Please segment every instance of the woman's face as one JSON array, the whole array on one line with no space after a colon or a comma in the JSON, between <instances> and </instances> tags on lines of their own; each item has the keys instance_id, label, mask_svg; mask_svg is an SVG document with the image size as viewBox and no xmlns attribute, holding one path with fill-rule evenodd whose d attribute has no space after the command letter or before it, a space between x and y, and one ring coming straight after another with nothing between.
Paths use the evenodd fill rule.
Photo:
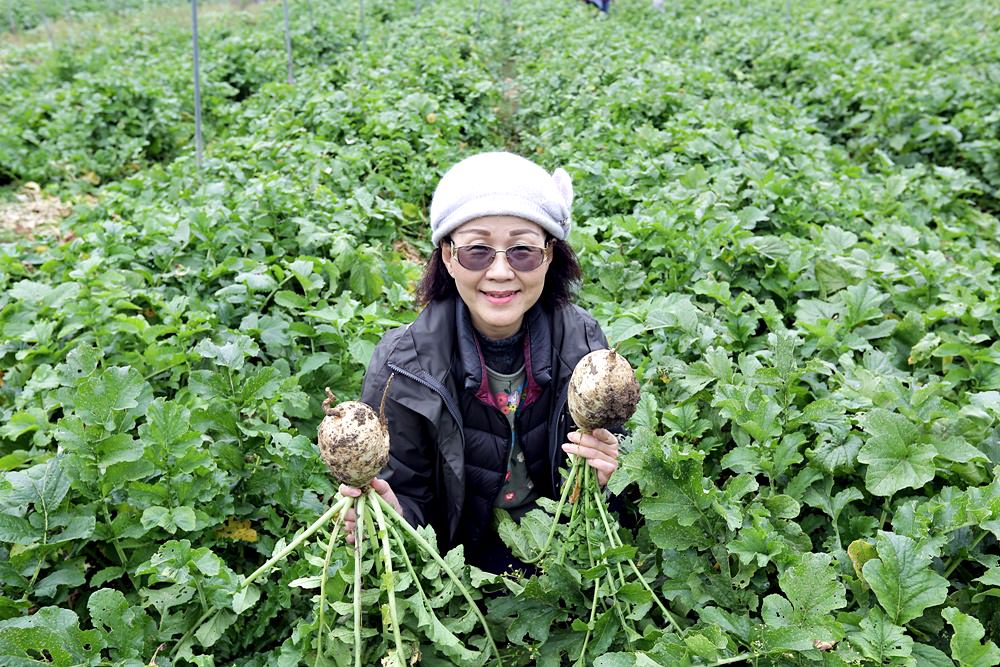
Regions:
<instances>
[{"instance_id":1,"label":"woman's face","mask_svg":"<svg viewBox=\"0 0 1000 667\"><path fill-rule=\"evenodd\" d=\"M524 315L540 298L551 259L551 249L547 247L542 264L531 271L519 271L512 269L505 254L497 253L489 267L479 270L471 270L463 266L453 252L453 247L483 245L499 250L505 250L514 246L544 247L546 239L543 229L535 223L513 216L487 216L464 223L451 234L452 243L442 243L442 258L449 273L455 280L458 292L470 311L473 324L479 332L492 340L510 337L520 329Z\"/></svg>"}]
</instances>

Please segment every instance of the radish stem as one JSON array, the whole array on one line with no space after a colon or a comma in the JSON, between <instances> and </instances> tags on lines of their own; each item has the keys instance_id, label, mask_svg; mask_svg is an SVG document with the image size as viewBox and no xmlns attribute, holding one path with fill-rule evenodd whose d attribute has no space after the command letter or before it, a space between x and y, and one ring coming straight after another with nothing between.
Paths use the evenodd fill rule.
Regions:
<instances>
[{"instance_id":1,"label":"radish stem","mask_svg":"<svg viewBox=\"0 0 1000 667\"><path fill-rule=\"evenodd\" d=\"M587 631L585 635L583 646L579 657L576 664L581 665L585 665L585 660L586 652L595 619L601 579L600 577L595 580L594 592Z\"/></svg>"},{"instance_id":2,"label":"radish stem","mask_svg":"<svg viewBox=\"0 0 1000 667\"><path fill-rule=\"evenodd\" d=\"M524 563L529 564L535 563L542 559L551 545L562 511L563 506L572 487L579 468L582 457L573 457L573 462L569 474L563 487L562 492L554 513L553 522L544 544L541 550L535 557L523 560Z\"/></svg>"},{"instance_id":3,"label":"radish stem","mask_svg":"<svg viewBox=\"0 0 1000 667\"><path fill-rule=\"evenodd\" d=\"M284 558L324 525L330 521L334 515L349 508L354 499L346 497L342 497L326 512L302 533L265 563L240 583L238 590L244 588L278 562Z\"/></svg>"},{"instance_id":4,"label":"radish stem","mask_svg":"<svg viewBox=\"0 0 1000 667\"><path fill-rule=\"evenodd\" d=\"M354 545L355 559L354 586L354 628L355 650L355 667L362 667L362 645L361 641L362 609L361 595L362 591L362 565L361 556L364 528L365 495L361 495L356 501L357 517L355 528L355 541Z\"/></svg>"},{"instance_id":5,"label":"radish stem","mask_svg":"<svg viewBox=\"0 0 1000 667\"><path fill-rule=\"evenodd\" d=\"M406 658L400 633L394 589L395 583L392 566L390 545L385 517L379 503L374 499L378 497L376 492L369 487L368 494L371 498L371 505L378 527L378 536L381 540L384 563L383 584L386 588L390 618L397 654L397 658L400 664L405 664Z\"/></svg>"},{"instance_id":6,"label":"radish stem","mask_svg":"<svg viewBox=\"0 0 1000 667\"><path fill-rule=\"evenodd\" d=\"M284 558L336 515L350 506L354 499L347 497L340 497L329 509L302 533L278 553L271 557L268 561L239 583L236 590L239 591L245 588L257 578ZM203 614L174 645L171 653L172 657L177 651L204 622L220 610L214 607L207 610Z\"/></svg>"},{"instance_id":7,"label":"radish stem","mask_svg":"<svg viewBox=\"0 0 1000 667\"><path fill-rule=\"evenodd\" d=\"M455 583L458 589L466 600L482 625L491 649L497 657L498 664L503 665L501 657L493 638L486 620L475 601L464 584L447 563L427 541L380 496L376 494L375 498L385 511L387 517L399 527L427 554L431 556Z\"/></svg>"},{"instance_id":8,"label":"radish stem","mask_svg":"<svg viewBox=\"0 0 1000 667\"><path fill-rule=\"evenodd\" d=\"M320 583L320 604L318 616L317 649L317 653L315 665L318 667L321 659L324 630L324 619L326 604L326 590L328 575L333 549L341 526L343 521L344 513L341 513L336 520L333 530L328 541Z\"/></svg>"},{"instance_id":9,"label":"radish stem","mask_svg":"<svg viewBox=\"0 0 1000 667\"><path fill-rule=\"evenodd\" d=\"M645 579L632 559L628 557L627 562L640 582L652 596L654 601L661 610L670 623L679 634L683 635L684 631L680 626L652 588ZM613 547L622 546L623 544L615 533L608 530L609 540ZM604 509L602 504L598 503L599 512L606 526L610 528L610 523ZM594 495L599 499L599 493L595 490Z\"/></svg>"}]
</instances>

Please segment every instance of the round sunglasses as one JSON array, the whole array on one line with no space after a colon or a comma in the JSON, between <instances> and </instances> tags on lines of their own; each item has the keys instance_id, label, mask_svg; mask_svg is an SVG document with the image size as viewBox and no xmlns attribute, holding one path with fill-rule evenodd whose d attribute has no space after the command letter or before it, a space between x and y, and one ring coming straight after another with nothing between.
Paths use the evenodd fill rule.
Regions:
<instances>
[{"instance_id":1,"label":"round sunglasses","mask_svg":"<svg viewBox=\"0 0 1000 667\"><path fill-rule=\"evenodd\" d=\"M452 240L451 244L452 252L461 266L472 271L481 271L492 265L498 253L503 253L510 268L516 271L526 272L535 270L544 263L548 244L544 247L540 247L524 245L516 245L503 250L499 250L483 244L456 246Z\"/></svg>"}]
</instances>

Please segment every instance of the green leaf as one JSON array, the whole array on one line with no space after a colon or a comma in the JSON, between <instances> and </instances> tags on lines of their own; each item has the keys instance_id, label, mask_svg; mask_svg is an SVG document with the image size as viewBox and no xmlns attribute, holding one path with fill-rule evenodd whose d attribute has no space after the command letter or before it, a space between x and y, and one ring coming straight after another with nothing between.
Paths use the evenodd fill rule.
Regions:
<instances>
[{"instance_id":1,"label":"green leaf","mask_svg":"<svg viewBox=\"0 0 1000 667\"><path fill-rule=\"evenodd\" d=\"M64 474L61 457L54 457L44 463L32 466L24 470L6 473L2 476L12 485L0 498L6 504L15 506L33 504L38 512L53 512L62 502L70 489L70 478Z\"/></svg>"},{"instance_id":2,"label":"green leaf","mask_svg":"<svg viewBox=\"0 0 1000 667\"><path fill-rule=\"evenodd\" d=\"M82 567L77 561L72 561L51 572L37 582L33 591L36 596L45 597L53 597L60 586L75 588L83 585L85 581L84 572Z\"/></svg>"},{"instance_id":3,"label":"green leaf","mask_svg":"<svg viewBox=\"0 0 1000 667\"><path fill-rule=\"evenodd\" d=\"M196 517L194 509L188 506L180 506L172 509L170 513L174 524L181 530L190 532L196 529Z\"/></svg>"},{"instance_id":4,"label":"green leaf","mask_svg":"<svg viewBox=\"0 0 1000 667\"><path fill-rule=\"evenodd\" d=\"M247 357L259 355L260 351L253 339L244 335L228 335L229 340L221 345L216 344L208 339L204 339L196 346L195 351L205 358L210 359L217 365L237 371L243 368Z\"/></svg>"},{"instance_id":5,"label":"green leaf","mask_svg":"<svg viewBox=\"0 0 1000 667\"><path fill-rule=\"evenodd\" d=\"M912 655L916 662L916 667L955 667L954 663L946 654L934 647L924 644L918 643L914 643L912 647Z\"/></svg>"},{"instance_id":6,"label":"green leaf","mask_svg":"<svg viewBox=\"0 0 1000 667\"><path fill-rule=\"evenodd\" d=\"M101 664L101 649L106 645L99 630L84 631L79 628L77 615L70 610L56 607L45 607L30 616L11 619L0 622L0 664L20 665L45 664L51 667L72 667L96 665Z\"/></svg>"},{"instance_id":7,"label":"green leaf","mask_svg":"<svg viewBox=\"0 0 1000 667\"><path fill-rule=\"evenodd\" d=\"M23 545L31 545L40 542L44 536L44 532L40 529L34 528L29 521L25 518L4 513L0 515L0 542Z\"/></svg>"},{"instance_id":8,"label":"green leaf","mask_svg":"<svg viewBox=\"0 0 1000 667\"><path fill-rule=\"evenodd\" d=\"M354 338L348 344L348 350L356 363L363 368L367 368L375 348L375 344L367 340L360 338Z\"/></svg>"},{"instance_id":9,"label":"green leaf","mask_svg":"<svg viewBox=\"0 0 1000 667\"><path fill-rule=\"evenodd\" d=\"M839 582L833 563L833 558L828 554L805 553L797 564L785 570L779 577L779 585L794 608L796 613L795 619L802 625L813 623L830 615L833 611L846 605L845 586Z\"/></svg>"},{"instance_id":10,"label":"green leaf","mask_svg":"<svg viewBox=\"0 0 1000 667\"><path fill-rule=\"evenodd\" d=\"M191 418L189 410L176 401L168 401L158 398L149 405L146 415L146 422L139 428L140 438L144 443L165 449L167 453L180 457L189 449L196 446L200 441L200 434L190 428Z\"/></svg>"},{"instance_id":11,"label":"green leaf","mask_svg":"<svg viewBox=\"0 0 1000 667\"><path fill-rule=\"evenodd\" d=\"M251 584L239 590L233 597L233 609L236 614L240 614L254 606L260 597L260 588Z\"/></svg>"},{"instance_id":12,"label":"green leaf","mask_svg":"<svg viewBox=\"0 0 1000 667\"><path fill-rule=\"evenodd\" d=\"M942 616L954 627L954 634L950 643L953 658L958 662L959 667L993 667L1000 664L1000 648L990 640L984 644L980 643L985 634L984 627L977 619L960 611L952 606L942 610Z\"/></svg>"},{"instance_id":13,"label":"green leaf","mask_svg":"<svg viewBox=\"0 0 1000 667\"><path fill-rule=\"evenodd\" d=\"M915 541L908 537L886 532L879 532L876 543L878 558L867 561L862 568L863 574L892 623L902 625L918 617L929 607L943 603L947 596L948 580L935 573L930 566L931 555L921 552Z\"/></svg>"},{"instance_id":14,"label":"green leaf","mask_svg":"<svg viewBox=\"0 0 1000 667\"><path fill-rule=\"evenodd\" d=\"M692 526L710 506L717 489L704 487L700 462L692 460L678 461L670 467L670 474L660 474L648 480L656 491L656 496L643 498L640 505L641 512L649 520L658 521L673 520L682 526Z\"/></svg>"},{"instance_id":15,"label":"green leaf","mask_svg":"<svg viewBox=\"0 0 1000 667\"><path fill-rule=\"evenodd\" d=\"M890 496L903 488L920 488L935 477L935 468L932 462L937 453L936 447L920 440L920 431L904 416L875 408L860 420L869 437L858 453L858 461L869 465L866 475L866 486L873 495Z\"/></svg>"},{"instance_id":16,"label":"green leaf","mask_svg":"<svg viewBox=\"0 0 1000 667\"><path fill-rule=\"evenodd\" d=\"M117 464L137 461L142 458L144 450L141 441L137 441L129 433L118 433L102 439L95 443L94 448L97 454L98 462L98 469L102 475L107 472L109 468Z\"/></svg>"},{"instance_id":17,"label":"green leaf","mask_svg":"<svg viewBox=\"0 0 1000 667\"><path fill-rule=\"evenodd\" d=\"M112 589L100 589L91 594L87 604L94 627L104 630L108 645L118 650L120 658L143 658L147 636L152 636L155 631L154 622L140 606L131 605L120 591Z\"/></svg>"},{"instance_id":18,"label":"green leaf","mask_svg":"<svg viewBox=\"0 0 1000 667\"><path fill-rule=\"evenodd\" d=\"M860 624L861 631L850 635L850 642L860 650L864 656L874 661L879 665L888 664L892 658L908 658L912 652L913 641L905 632L904 628L892 623L878 607L873 607Z\"/></svg>"},{"instance_id":19,"label":"green leaf","mask_svg":"<svg viewBox=\"0 0 1000 667\"><path fill-rule=\"evenodd\" d=\"M988 462L988 458L985 454L961 437L952 437L935 443L938 457L948 461L958 462L962 463L974 461Z\"/></svg>"},{"instance_id":20,"label":"green leaf","mask_svg":"<svg viewBox=\"0 0 1000 667\"><path fill-rule=\"evenodd\" d=\"M78 387L74 398L76 410L85 424L99 426L109 431L116 428L115 413L139 407L138 400L147 386L142 377L135 369L127 367L112 367L107 369L97 378L93 378L83 381Z\"/></svg>"},{"instance_id":21,"label":"green leaf","mask_svg":"<svg viewBox=\"0 0 1000 667\"><path fill-rule=\"evenodd\" d=\"M67 522L63 530L49 537L47 542L51 544L87 538L92 535L96 526L96 518L93 514L74 516Z\"/></svg>"},{"instance_id":22,"label":"green leaf","mask_svg":"<svg viewBox=\"0 0 1000 667\"><path fill-rule=\"evenodd\" d=\"M211 616L208 620L203 623L195 633L195 636L203 647L210 647L215 644L229 626L233 624L238 616L232 611L223 609Z\"/></svg>"}]
</instances>

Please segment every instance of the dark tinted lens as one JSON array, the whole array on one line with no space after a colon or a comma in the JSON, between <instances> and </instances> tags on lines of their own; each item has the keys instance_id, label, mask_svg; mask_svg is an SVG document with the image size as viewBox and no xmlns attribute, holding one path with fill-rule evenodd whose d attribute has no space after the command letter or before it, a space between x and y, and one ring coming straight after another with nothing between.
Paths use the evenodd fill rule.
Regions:
<instances>
[{"instance_id":1,"label":"dark tinted lens","mask_svg":"<svg viewBox=\"0 0 1000 667\"><path fill-rule=\"evenodd\" d=\"M509 265L514 269L520 271L530 271L539 267L544 259L544 251L542 248L527 246L514 246L507 249L505 254Z\"/></svg>"},{"instance_id":2,"label":"dark tinted lens","mask_svg":"<svg viewBox=\"0 0 1000 667\"><path fill-rule=\"evenodd\" d=\"M456 251L458 260L461 265L467 269L477 271L487 268L492 262L496 252L493 248L483 245L471 245L457 248Z\"/></svg>"}]
</instances>

